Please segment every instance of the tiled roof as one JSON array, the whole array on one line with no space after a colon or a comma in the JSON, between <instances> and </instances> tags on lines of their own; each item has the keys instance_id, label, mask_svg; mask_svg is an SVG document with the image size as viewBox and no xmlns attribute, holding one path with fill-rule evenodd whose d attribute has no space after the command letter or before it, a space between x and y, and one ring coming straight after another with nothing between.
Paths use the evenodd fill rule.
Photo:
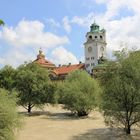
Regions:
<instances>
[{"instance_id":1,"label":"tiled roof","mask_svg":"<svg viewBox=\"0 0 140 140\"><path fill-rule=\"evenodd\" d=\"M34 62L39 64L44 67L49 68L55 68L56 67L55 64L54 64L51 62L45 59L45 56L43 55L41 50L40 49L38 56L37 54L37 58Z\"/></svg>"},{"instance_id":2,"label":"tiled roof","mask_svg":"<svg viewBox=\"0 0 140 140\"><path fill-rule=\"evenodd\" d=\"M83 69L84 69L84 64L77 64L73 65L61 66L54 69L53 72L57 75L64 75L76 70Z\"/></svg>"}]
</instances>

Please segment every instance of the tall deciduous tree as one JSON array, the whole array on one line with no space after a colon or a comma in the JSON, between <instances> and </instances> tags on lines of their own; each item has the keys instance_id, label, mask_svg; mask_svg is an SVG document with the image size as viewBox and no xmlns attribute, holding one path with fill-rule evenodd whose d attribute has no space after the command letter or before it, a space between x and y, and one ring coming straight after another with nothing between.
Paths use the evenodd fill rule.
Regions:
<instances>
[{"instance_id":1,"label":"tall deciduous tree","mask_svg":"<svg viewBox=\"0 0 140 140\"><path fill-rule=\"evenodd\" d=\"M43 68L37 64L31 63L30 64L24 65L18 68L18 70L16 78L16 85L17 89L19 92L19 100L21 105L28 110L29 114L30 113L32 108L36 105L41 105L45 103L46 101L46 91L44 91L44 87L46 87L46 85L49 81L48 72L45 68Z\"/></svg>"},{"instance_id":2,"label":"tall deciduous tree","mask_svg":"<svg viewBox=\"0 0 140 140\"><path fill-rule=\"evenodd\" d=\"M0 88L4 88L11 91L14 87L15 80L16 70L10 66L6 65L5 67L0 70Z\"/></svg>"},{"instance_id":3,"label":"tall deciduous tree","mask_svg":"<svg viewBox=\"0 0 140 140\"><path fill-rule=\"evenodd\" d=\"M91 79L90 75L86 73L88 72L82 71L77 71L73 72L69 75L68 76L63 86L64 90L62 90L63 94L62 98L66 108L79 116L85 116L89 114L91 110L93 110L96 105L97 94L99 93L99 87L96 81L92 78Z\"/></svg>"},{"instance_id":4,"label":"tall deciduous tree","mask_svg":"<svg viewBox=\"0 0 140 140\"><path fill-rule=\"evenodd\" d=\"M135 124L139 123L140 121L140 51L136 51L138 52L134 52L130 53L128 57L120 61L119 62L109 66L105 74L104 74L102 83L104 87L104 91L102 95L102 106L101 106L104 112L105 120L107 124L114 126L119 126L123 125L125 129L126 134L130 134L131 132L131 127Z\"/></svg>"},{"instance_id":5,"label":"tall deciduous tree","mask_svg":"<svg viewBox=\"0 0 140 140\"><path fill-rule=\"evenodd\" d=\"M0 140L15 140L15 134L14 136L15 130L17 130L19 128L20 124L20 118L18 113L17 112L16 103L16 99L14 95L15 94L11 94L9 95L8 91L4 90L5 89L0 89Z\"/></svg>"}]
</instances>

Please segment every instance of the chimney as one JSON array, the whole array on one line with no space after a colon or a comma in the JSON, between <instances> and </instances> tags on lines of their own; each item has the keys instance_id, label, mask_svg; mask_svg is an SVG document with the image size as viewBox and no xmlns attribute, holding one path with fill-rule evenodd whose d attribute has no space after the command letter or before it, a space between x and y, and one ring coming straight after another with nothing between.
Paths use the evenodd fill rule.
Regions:
<instances>
[{"instance_id":1,"label":"chimney","mask_svg":"<svg viewBox=\"0 0 140 140\"><path fill-rule=\"evenodd\" d=\"M61 67L61 64L59 64L58 67Z\"/></svg>"},{"instance_id":2,"label":"chimney","mask_svg":"<svg viewBox=\"0 0 140 140\"><path fill-rule=\"evenodd\" d=\"M79 65L80 64L83 62L79 61Z\"/></svg>"},{"instance_id":3,"label":"chimney","mask_svg":"<svg viewBox=\"0 0 140 140\"><path fill-rule=\"evenodd\" d=\"M69 63L69 67L71 64L72 63Z\"/></svg>"}]
</instances>

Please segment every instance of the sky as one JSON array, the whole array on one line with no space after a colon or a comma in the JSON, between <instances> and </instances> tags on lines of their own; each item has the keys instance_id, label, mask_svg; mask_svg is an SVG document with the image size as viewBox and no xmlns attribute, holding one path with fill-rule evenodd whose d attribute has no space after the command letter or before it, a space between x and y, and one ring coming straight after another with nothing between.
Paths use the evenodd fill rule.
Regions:
<instances>
[{"instance_id":1,"label":"sky","mask_svg":"<svg viewBox=\"0 0 140 140\"><path fill-rule=\"evenodd\" d=\"M17 67L25 62L29 62L35 60L37 55L40 48L42 49L47 59L58 65L60 64L77 63L80 61L84 62L84 45L83 45L86 40L85 35L90 30L90 26L95 20L102 30L102 28L106 29L107 41L107 56L110 60L112 57L112 52L120 49L126 47L129 49L133 48L136 49L140 49L140 0L74 0L0 0L0 19L4 20L6 26L0 28L0 68L6 65L10 65L14 67Z\"/></svg>"}]
</instances>

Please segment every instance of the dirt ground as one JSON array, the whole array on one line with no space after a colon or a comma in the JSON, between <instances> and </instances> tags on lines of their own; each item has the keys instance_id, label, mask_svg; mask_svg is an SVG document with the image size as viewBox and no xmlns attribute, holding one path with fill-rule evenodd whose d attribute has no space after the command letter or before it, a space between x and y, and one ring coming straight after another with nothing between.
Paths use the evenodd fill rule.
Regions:
<instances>
[{"instance_id":1,"label":"dirt ground","mask_svg":"<svg viewBox=\"0 0 140 140\"><path fill-rule=\"evenodd\" d=\"M138 130L133 130L131 136L125 136L127 135L121 133L117 130L113 129L113 130L105 126L102 115L99 112L95 111L90 114L89 117L84 118L80 118L72 116L71 116L69 111L63 109L61 105L56 105L58 106L46 106L43 111L38 110L34 110L31 116L26 115L24 108L20 108L20 112L21 112L25 115L24 120L24 124L22 130L21 129L17 136L17 140L140 140L140 131Z\"/></svg>"}]
</instances>

